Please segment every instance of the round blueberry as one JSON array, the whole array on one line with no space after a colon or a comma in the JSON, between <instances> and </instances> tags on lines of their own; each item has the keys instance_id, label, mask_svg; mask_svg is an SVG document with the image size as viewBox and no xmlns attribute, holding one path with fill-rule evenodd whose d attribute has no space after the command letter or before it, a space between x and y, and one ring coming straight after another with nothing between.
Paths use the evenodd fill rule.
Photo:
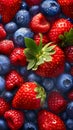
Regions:
<instances>
[{"instance_id":1,"label":"round blueberry","mask_svg":"<svg viewBox=\"0 0 73 130\"><path fill-rule=\"evenodd\" d=\"M21 9L26 10L28 10L28 6L26 2L22 1L21 8Z\"/></svg>"},{"instance_id":2,"label":"round blueberry","mask_svg":"<svg viewBox=\"0 0 73 130\"><path fill-rule=\"evenodd\" d=\"M44 0L40 6L40 9L43 14L47 16L54 16L60 13L60 6L56 1L52 0L45 0L45 2Z\"/></svg>"},{"instance_id":3,"label":"round blueberry","mask_svg":"<svg viewBox=\"0 0 73 130\"><path fill-rule=\"evenodd\" d=\"M35 111L27 111L25 114L26 121L33 122L37 121L36 120L36 115Z\"/></svg>"},{"instance_id":4,"label":"round blueberry","mask_svg":"<svg viewBox=\"0 0 73 130\"><path fill-rule=\"evenodd\" d=\"M29 11L32 16L33 16L40 12L39 6L37 5L33 6L32 6Z\"/></svg>"},{"instance_id":5,"label":"round blueberry","mask_svg":"<svg viewBox=\"0 0 73 130\"><path fill-rule=\"evenodd\" d=\"M0 129L3 130L8 130L8 127L5 120L1 119L0 120Z\"/></svg>"},{"instance_id":6,"label":"round blueberry","mask_svg":"<svg viewBox=\"0 0 73 130\"><path fill-rule=\"evenodd\" d=\"M24 39L25 37L32 38L33 38L33 34L34 35L32 31L28 28L21 28L17 30L14 34L13 38L16 46L24 47L25 45Z\"/></svg>"},{"instance_id":7,"label":"round blueberry","mask_svg":"<svg viewBox=\"0 0 73 130\"><path fill-rule=\"evenodd\" d=\"M73 118L73 102L70 102L67 107L66 111L69 117L69 118Z\"/></svg>"},{"instance_id":8,"label":"round blueberry","mask_svg":"<svg viewBox=\"0 0 73 130\"><path fill-rule=\"evenodd\" d=\"M15 17L16 19L16 23L21 27L27 27L29 23L30 19L30 15L28 11L26 10L19 10L16 15Z\"/></svg>"},{"instance_id":9,"label":"round blueberry","mask_svg":"<svg viewBox=\"0 0 73 130\"><path fill-rule=\"evenodd\" d=\"M67 125L68 130L73 130L73 120L72 119L68 119L66 122L66 127Z\"/></svg>"},{"instance_id":10,"label":"round blueberry","mask_svg":"<svg viewBox=\"0 0 73 130\"><path fill-rule=\"evenodd\" d=\"M61 74L57 79L56 83L57 89L61 91L62 92L68 92L73 86L73 77L69 74Z\"/></svg>"},{"instance_id":11,"label":"round blueberry","mask_svg":"<svg viewBox=\"0 0 73 130\"><path fill-rule=\"evenodd\" d=\"M16 23L14 22L10 22L5 25L5 29L7 33L14 33L17 29L18 28Z\"/></svg>"},{"instance_id":12,"label":"round blueberry","mask_svg":"<svg viewBox=\"0 0 73 130\"><path fill-rule=\"evenodd\" d=\"M37 125L34 123L30 122L26 122L24 125L24 126L23 130L38 130Z\"/></svg>"},{"instance_id":13,"label":"round blueberry","mask_svg":"<svg viewBox=\"0 0 73 130\"><path fill-rule=\"evenodd\" d=\"M8 91L5 91L3 95L3 96L7 102L11 101L13 97L13 93Z\"/></svg>"},{"instance_id":14,"label":"round blueberry","mask_svg":"<svg viewBox=\"0 0 73 130\"><path fill-rule=\"evenodd\" d=\"M29 72L26 67L21 67L19 68L19 72L23 77L24 75L24 78L28 76Z\"/></svg>"},{"instance_id":15,"label":"round blueberry","mask_svg":"<svg viewBox=\"0 0 73 130\"><path fill-rule=\"evenodd\" d=\"M0 76L0 93L2 93L4 91L5 87L5 79L4 78Z\"/></svg>"},{"instance_id":16,"label":"round blueberry","mask_svg":"<svg viewBox=\"0 0 73 130\"><path fill-rule=\"evenodd\" d=\"M2 16L0 14L0 23L2 23Z\"/></svg>"},{"instance_id":17,"label":"round blueberry","mask_svg":"<svg viewBox=\"0 0 73 130\"><path fill-rule=\"evenodd\" d=\"M10 69L10 61L8 57L4 55L0 55L0 75L3 75L7 73Z\"/></svg>"},{"instance_id":18,"label":"round blueberry","mask_svg":"<svg viewBox=\"0 0 73 130\"><path fill-rule=\"evenodd\" d=\"M70 72L71 66L67 61L65 64L65 72L68 73Z\"/></svg>"},{"instance_id":19,"label":"round blueberry","mask_svg":"<svg viewBox=\"0 0 73 130\"><path fill-rule=\"evenodd\" d=\"M61 113L61 116L62 120L65 120L63 121L67 120L68 117L66 112L62 112L64 113Z\"/></svg>"}]
</instances>

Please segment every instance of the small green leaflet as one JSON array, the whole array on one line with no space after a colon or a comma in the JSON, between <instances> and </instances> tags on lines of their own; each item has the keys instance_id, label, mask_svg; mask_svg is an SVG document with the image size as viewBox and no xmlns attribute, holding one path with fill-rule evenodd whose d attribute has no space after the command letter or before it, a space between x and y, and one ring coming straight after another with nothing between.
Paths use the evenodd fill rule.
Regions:
<instances>
[{"instance_id":1,"label":"small green leaflet","mask_svg":"<svg viewBox=\"0 0 73 130\"><path fill-rule=\"evenodd\" d=\"M30 60L29 64L28 62L27 70L28 70L32 69L35 65L36 61L35 63L35 60Z\"/></svg>"}]
</instances>

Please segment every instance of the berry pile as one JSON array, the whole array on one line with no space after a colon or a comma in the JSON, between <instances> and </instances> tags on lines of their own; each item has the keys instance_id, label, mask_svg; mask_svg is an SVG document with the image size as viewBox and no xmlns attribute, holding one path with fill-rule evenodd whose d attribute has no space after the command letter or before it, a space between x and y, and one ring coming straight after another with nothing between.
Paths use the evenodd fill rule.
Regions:
<instances>
[{"instance_id":1,"label":"berry pile","mask_svg":"<svg viewBox=\"0 0 73 130\"><path fill-rule=\"evenodd\" d=\"M73 130L73 0L0 0L0 130Z\"/></svg>"}]
</instances>

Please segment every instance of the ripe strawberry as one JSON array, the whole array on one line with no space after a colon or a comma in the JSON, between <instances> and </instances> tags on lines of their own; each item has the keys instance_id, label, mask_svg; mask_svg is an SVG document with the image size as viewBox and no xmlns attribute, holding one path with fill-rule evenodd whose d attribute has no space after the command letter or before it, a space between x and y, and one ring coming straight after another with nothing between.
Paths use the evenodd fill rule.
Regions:
<instances>
[{"instance_id":1,"label":"ripe strawberry","mask_svg":"<svg viewBox=\"0 0 73 130\"><path fill-rule=\"evenodd\" d=\"M31 69L35 71L35 73L36 73L41 76L44 77L55 77L61 74L62 72L63 74L64 68L65 59L63 51L57 46L55 45L51 45L51 43L46 44L42 49L42 38L39 46L37 46L34 42L34 41L28 38L25 39L26 47L27 47L24 51L25 54L27 58L28 64L27 68L28 70ZM32 47L33 45L33 49Z\"/></svg>"},{"instance_id":2,"label":"ripe strawberry","mask_svg":"<svg viewBox=\"0 0 73 130\"><path fill-rule=\"evenodd\" d=\"M37 83L33 82L27 82L21 86L17 92L12 102L12 106L15 108L19 108L27 110L31 110L34 109L32 110L40 108L42 104L43 104L46 97L46 94L44 88L39 86Z\"/></svg>"},{"instance_id":3,"label":"ripe strawberry","mask_svg":"<svg viewBox=\"0 0 73 130\"><path fill-rule=\"evenodd\" d=\"M23 124L25 119L24 118L24 114L21 112L17 110L8 110L10 111L6 111L4 115L5 118L7 122L10 129L13 130L17 130L21 128Z\"/></svg>"},{"instance_id":4,"label":"ripe strawberry","mask_svg":"<svg viewBox=\"0 0 73 130\"><path fill-rule=\"evenodd\" d=\"M70 73L73 77L73 67L72 65L70 72Z\"/></svg>"},{"instance_id":5,"label":"ripe strawberry","mask_svg":"<svg viewBox=\"0 0 73 130\"><path fill-rule=\"evenodd\" d=\"M10 91L11 90L17 88L15 87L20 87L23 83L24 81L22 77L17 71L13 70L10 72L9 73L6 77L6 89Z\"/></svg>"},{"instance_id":6,"label":"ripe strawberry","mask_svg":"<svg viewBox=\"0 0 73 130\"><path fill-rule=\"evenodd\" d=\"M22 48L15 48L12 52L10 56L11 63L14 65L18 65L25 66L26 64L26 56L25 56L23 51L25 50Z\"/></svg>"},{"instance_id":7,"label":"ripe strawberry","mask_svg":"<svg viewBox=\"0 0 73 130\"><path fill-rule=\"evenodd\" d=\"M43 44L44 45L49 42L49 40L47 34L43 34L42 36L42 40ZM39 34L35 34L34 36L34 40L38 46L40 43L40 35Z\"/></svg>"},{"instance_id":8,"label":"ripe strawberry","mask_svg":"<svg viewBox=\"0 0 73 130\"><path fill-rule=\"evenodd\" d=\"M29 6L38 5L40 4L42 0L25 0L26 2Z\"/></svg>"},{"instance_id":9,"label":"ripe strawberry","mask_svg":"<svg viewBox=\"0 0 73 130\"><path fill-rule=\"evenodd\" d=\"M10 55L13 49L14 49L14 45L13 41L9 40L4 40L0 42L0 54Z\"/></svg>"},{"instance_id":10,"label":"ripe strawberry","mask_svg":"<svg viewBox=\"0 0 73 130\"><path fill-rule=\"evenodd\" d=\"M9 103L6 102L5 99L4 99L0 97L0 116L4 116L4 113L10 109Z\"/></svg>"},{"instance_id":11,"label":"ripe strawberry","mask_svg":"<svg viewBox=\"0 0 73 130\"><path fill-rule=\"evenodd\" d=\"M40 14L36 14L32 19L30 23L30 28L36 33L40 33L38 32L43 33L47 32L50 28L50 24L46 19L42 13L38 13Z\"/></svg>"},{"instance_id":12,"label":"ripe strawberry","mask_svg":"<svg viewBox=\"0 0 73 130\"><path fill-rule=\"evenodd\" d=\"M4 40L6 37L6 32L3 26L1 24L0 27L0 40Z\"/></svg>"},{"instance_id":13,"label":"ripe strawberry","mask_svg":"<svg viewBox=\"0 0 73 130\"><path fill-rule=\"evenodd\" d=\"M67 105L67 102L60 93L56 91L52 91L49 95L48 100L48 106L50 110L56 114L58 114L65 110Z\"/></svg>"},{"instance_id":14,"label":"ripe strawberry","mask_svg":"<svg viewBox=\"0 0 73 130\"><path fill-rule=\"evenodd\" d=\"M16 13L19 9L21 4L21 0L0 0L0 14L2 15L2 19L3 23L6 23L12 20L12 19L15 15Z\"/></svg>"},{"instance_id":15,"label":"ripe strawberry","mask_svg":"<svg viewBox=\"0 0 73 130\"><path fill-rule=\"evenodd\" d=\"M73 63L73 46L69 46L65 48L64 51L66 58L67 61L71 63Z\"/></svg>"},{"instance_id":16,"label":"ripe strawberry","mask_svg":"<svg viewBox=\"0 0 73 130\"><path fill-rule=\"evenodd\" d=\"M67 95L69 100L73 101L73 90L69 92L68 95Z\"/></svg>"},{"instance_id":17,"label":"ripe strawberry","mask_svg":"<svg viewBox=\"0 0 73 130\"><path fill-rule=\"evenodd\" d=\"M39 112L38 117L38 124L39 130L66 130L66 128L63 122L61 119L59 119L61 118L56 115L52 113L45 110L43 110Z\"/></svg>"},{"instance_id":18,"label":"ripe strawberry","mask_svg":"<svg viewBox=\"0 0 73 130\"><path fill-rule=\"evenodd\" d=\"M73 0L58 0L59 3L61 7L64 14L69 17L73 19Z\"/></svg>"},{"instance_id":19,"label":"ripe strawberry","mask_svg":"<svg viewBox=\"0 0 73 130\"><path fill-rule=\"evenodd\" d=\"M48 35L50 39L50 41L52 41L58 43L59 43L60 40L59 37L61 34L65 34L63 33L68 31L72 28L72 24L67 20L63 18L62 18L58 20L52 25L52 26L48 34Z\"/></svg>"}]
</instances>

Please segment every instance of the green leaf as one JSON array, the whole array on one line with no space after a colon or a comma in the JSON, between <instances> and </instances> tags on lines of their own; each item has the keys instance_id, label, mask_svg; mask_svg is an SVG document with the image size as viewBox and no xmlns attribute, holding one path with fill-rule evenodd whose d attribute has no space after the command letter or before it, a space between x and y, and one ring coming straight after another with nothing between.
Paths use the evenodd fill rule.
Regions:
<instances>
[{"instance_id":1,"label":"green leaf","mask_svg":"<svg viewBox=\"0 0 73 130\"><path fill-rule=\"evenodd\" d=\"M38 47L38 51L41 51L43 43L42 42L42 37L43 37L41 33L39 33L40 37L40 43Z\"/></svg>"},{"instance_id":2,"label":"green leaf","mask_svg":"<svg viewBox=\"0 0 73 130\"><path fill-rule=\"evenodd\" d=\"M28 70L32 69L35 65L35 60L30 60L29 64L28 62L27 70Z\"/></svg>"},{"instance_id":3,"label":"green leaf","mask_svg":"<svg viewBox=\"0 0 73 130\"><path fill-rule=\"evenodd\" d=\"M50 52L53 50L54 52L54 48L57 46L55 45L53 45L49 47L46 49L49 53Z\"/></svg>"},{"instance_id":4,"label":"green leaf","mask_svg":"<svg viewBox=\"0 0 73 130\"><path fill-rule=\"evenodd\" d=\"M59 39L64 40L64 36L63 35L59 35Z\"/></svg>"},{"instance_id":5,"label":"green leaf","mask_svg":"<svg viewBox=\"0 0 73 130\"><path fill-rule=\"evenodd\" d=\"M42 51L44 51L54 42L49 42L51 43L47 43L42 49Z\"/></svg>"},{"instance_id":6,"label":"green leaf","mask_svg":"<svg viewBox=\"0 0 73 130\"><path fill-rule=\"evenodd\" d=\"M25 56L26 54L27 60L30 59L34 59L35 57L33 53L31 53L30 49L26 48L24 51Z\"/></svg>"}]
</instances>

